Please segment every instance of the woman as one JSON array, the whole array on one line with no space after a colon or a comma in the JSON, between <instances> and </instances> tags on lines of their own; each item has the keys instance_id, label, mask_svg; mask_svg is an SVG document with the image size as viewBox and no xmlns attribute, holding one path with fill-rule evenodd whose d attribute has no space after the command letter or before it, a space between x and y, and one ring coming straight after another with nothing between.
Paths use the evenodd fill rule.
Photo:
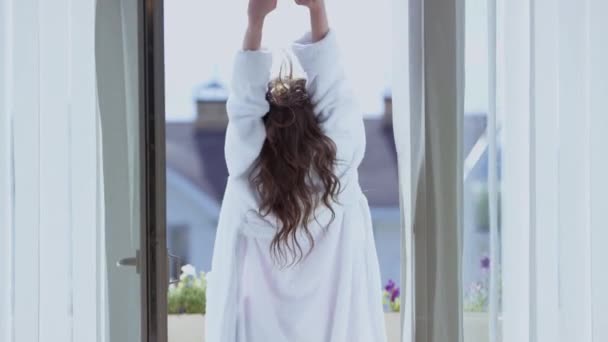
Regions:
<instances>
[{"instance_id":1,"label":"woman","mask_svg":"<svg viewBox=\"0 0 608 342\"><path fill-rule=\"evenodd\" d=\"M262 30L265 17L276 8L277 0L249 0L249 23L242 49L236 56L231 93L227 106L229 118L225 148L229 177L221 212L207 294L207 342L386 342L381 297L381 284L368 203L359 186L357 169L365 152L365 133L361 114L357 109L340 64L335 35L330 29L323 0L295 0L297 4L306 6L310 12L311 32L293 44L293 50L307 76L307 80L293 78L291 71L270 81L272 54L261 48Z\"/></svg>"}]
</instances>

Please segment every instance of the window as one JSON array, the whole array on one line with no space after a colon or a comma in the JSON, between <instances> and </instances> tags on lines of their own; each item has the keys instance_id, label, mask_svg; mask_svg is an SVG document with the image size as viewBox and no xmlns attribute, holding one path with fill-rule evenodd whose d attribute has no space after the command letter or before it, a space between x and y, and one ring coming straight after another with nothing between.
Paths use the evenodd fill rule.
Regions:
<instances>
[{"instance_id":1,"label":"window","mask_svg":"<svg viewBox=\"0 0 608 342\"><path fill-rule=\"evenodd\" d=\"M491 151L491 141L498 141L496 132L500 132L500 122L496 126L495 131L490 128L493 123L491 116L493 98L490 93L493 86L489 83L493 66L489 58L489 36L491 32L488 25L489 2L485 0L467 0L465 12L466 19L465 34L465 110L463 139L462 144L464 159L464 183L463 270L462 274L465 342L472 341L490 341L490 302L492 295L491 279L493 271L497 271L496 285L500 283L500 236L500 184L501 144L497 146L495 153ZM490 204L493 200L496 205L498 221L496 242L492 243ZM500 286L497 285L494 293L500 300ZM496 181L496 192L492 195L493 188L492 181ZM491 172L495 172L496 178L491 177Z\"/></svg>"}]
</instances>

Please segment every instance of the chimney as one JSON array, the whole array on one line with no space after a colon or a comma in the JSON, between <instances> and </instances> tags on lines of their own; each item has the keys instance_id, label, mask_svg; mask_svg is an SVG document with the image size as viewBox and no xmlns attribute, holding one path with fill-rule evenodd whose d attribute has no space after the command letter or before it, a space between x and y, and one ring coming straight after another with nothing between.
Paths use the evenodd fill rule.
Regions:
<instances>
[{"instance_id":1,"label":"chimney","mask_svg":"<svg viewBox=\"0 0 608 342\"><path fill-rule=\"evenodd\" d=\"M226 104L228 96L228 90L222 83L217 80L213 80L198 87L195 96L197 116L196 121L196 130L216 130L221 131L226 129L228 121L228 118L226 110Z\"/></svg>"},{"instance_id":2,"label":"chimney","mask_svg":"<svg viewBox=\"0 0 608 342\"><path fill-rule=\"evenodd\" d=\"M388 126L392 126L393 105L392 104L392 93L390 89L385 90L384 99L384 112L383 117L384 125Z\"/></svg>"}]
</instances>

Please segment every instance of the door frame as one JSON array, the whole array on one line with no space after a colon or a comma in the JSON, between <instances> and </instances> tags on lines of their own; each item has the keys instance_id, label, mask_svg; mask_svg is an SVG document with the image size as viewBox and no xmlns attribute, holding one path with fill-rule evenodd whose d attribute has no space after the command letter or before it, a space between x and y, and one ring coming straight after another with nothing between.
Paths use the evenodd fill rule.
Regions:
<instances>
[{"instance_id":1,"label":"door frame","mask_svg":"<svg viewBox=\"0 0 608 342\"><path fill-rule=\"evenodd\" d=\"M164 0L138 0L138 5L139 96L140 100L139 112L140 132L139 139L140 157L141 225L139 262L141 267L141 334L142 342L167 342L167 300L168 278L168 259L166 243L166 219L165 104L164 65Z\"/></svg>"}]
</instances>

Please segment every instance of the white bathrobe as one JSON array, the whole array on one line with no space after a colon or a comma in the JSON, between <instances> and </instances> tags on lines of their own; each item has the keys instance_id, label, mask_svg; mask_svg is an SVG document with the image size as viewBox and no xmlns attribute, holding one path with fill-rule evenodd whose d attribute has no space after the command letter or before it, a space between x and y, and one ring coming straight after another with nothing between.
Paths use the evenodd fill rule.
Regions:
<instances>
[{"instance_id":1,"label":"white bathrobe","mask_svg":"<svg viewBox=\"0 0 608 342\"><path fill-rule=\"evenodd\" d=\"M381 295L381 283L368 203L359 185L357 169L365 152L365 134L362 116L347 85L340 61L334 32L330 31L323 40L312 44L310 34L293 44L293 50L307 76L309 93L325 133L336 143L338 164L335 172L340 178L343 190L333 206L336 216L326 230L331 217L326 207L319 207L316 213L317 221L309 225L316 242L311 254L297 265L287 269L280 269L273 264L269 245L276 229L276 219L271 215L262 218L258 213L259 201L248 180L252 165L259 154L265 139L265 130L262 119L270 108L265 98L273 56L266 50L237 52L231 94L227 106L229 119L225 149L229 175L218 226L211 272L208 280L207 299L206 342L386 342ZM299 241L307 252L306 238L300 234Z\"/></svg>"}]
</instances>

